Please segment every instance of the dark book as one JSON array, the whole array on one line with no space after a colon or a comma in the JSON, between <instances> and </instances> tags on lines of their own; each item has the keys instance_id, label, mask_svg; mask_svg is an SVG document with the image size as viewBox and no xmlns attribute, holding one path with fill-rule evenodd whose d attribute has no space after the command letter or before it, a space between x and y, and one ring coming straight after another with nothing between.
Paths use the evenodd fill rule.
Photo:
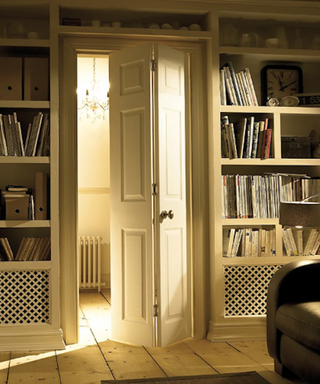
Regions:
<instances>
[{"instance_id":1,"label":"dark book","mask_svg":"<svg viewBox=\"0 0 320 384\"><path fill-rule=\"evenodd\" d=\"M261 150L261 159L265 159L265 146L267 134L268 124L268 118L266 118L264 122L265 123L264 125L264 129L262 137Z\"/></svg>"},{"instance_id":2,"label":"dark book","mask_svg":"<svg viewBox=\"0 0 320 384\"><path fill-rule=\"evenodd\" d=\"M246 133L247 122L247 118L242 118L234 124L234 130L238 155L239 158L243 158Z\"/></svg>"},{"instance_id":3,"label":"dark book","mask_svg":"<svg viewBox=\"0 0 320 384\"><path fill-rule=\"evenodd\" d=\"M260 126L259 122L254 122L253 138L252 147L251 158L256 158L257 156L258 145L259 133Z\"/></svg>"},{"instance_id":4,"label":"dark book","mask_svg":"<svg viewBox=\"0 0 320 384\"><path fill-rule=\"evenodd\" d=\"M246 139L245 158L251 158L252 148L253 139L254 123L254 117L252 116L248 118L247 129L246 135Z\"/></svg>"}]
</instances>

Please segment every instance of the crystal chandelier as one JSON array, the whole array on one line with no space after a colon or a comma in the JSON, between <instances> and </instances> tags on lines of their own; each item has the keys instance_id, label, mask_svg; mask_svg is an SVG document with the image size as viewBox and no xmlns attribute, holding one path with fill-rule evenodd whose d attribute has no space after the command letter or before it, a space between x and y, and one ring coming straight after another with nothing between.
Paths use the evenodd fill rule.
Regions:
<instances>
[{"instance_id":1,"label":"crystal chandelier","mask_svg":"<svg viewBox=\"0 0 320 384\"><path fill-rule=\"evenodd\" d=\"M108 110L109 106L108 91L105 96L101 90L101 86L100 81L96 79L96 58L93 58L93 74L89 89L87 88L84 96L79 98L78 102L79 118L81 120L84 118L91 121L92 124L97 120L106 120L106 111Z\"/></svg>"}]
</instances>

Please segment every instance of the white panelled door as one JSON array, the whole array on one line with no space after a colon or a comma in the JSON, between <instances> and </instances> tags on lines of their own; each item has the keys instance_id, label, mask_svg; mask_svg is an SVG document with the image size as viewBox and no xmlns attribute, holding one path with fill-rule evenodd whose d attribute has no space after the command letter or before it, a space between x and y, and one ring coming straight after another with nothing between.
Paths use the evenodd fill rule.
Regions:
<instances>
[{"instance_id":1,"label":"white panelled door","mask_svg":"<svg viewBox=\"0 0 320 384\"><path fill-rule=\"evenodd\" d=\"M166 46L145 44L140 46L123 50L110 55L110 74L111 194L111 260L112 338L124 342L142 344L147 346L164 345L190 336L190 305L188 291L186 240L185 139L184 58L184 54ZM157 184L157 193L153 194L152 184ZM154 54L155 67L150 64ZM158 312L153 308L158 304Z\"/></svg>"}]
</instances>

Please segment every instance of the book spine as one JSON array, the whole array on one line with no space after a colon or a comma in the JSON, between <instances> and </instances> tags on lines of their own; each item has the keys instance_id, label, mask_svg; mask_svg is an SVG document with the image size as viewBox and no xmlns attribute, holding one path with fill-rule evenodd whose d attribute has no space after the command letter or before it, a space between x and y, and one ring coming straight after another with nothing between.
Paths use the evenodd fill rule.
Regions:
<instances>
[{"instance_id":1,"label":"book spine","mask_svg":"<svg viewBox=\"0 0 320 384\"><path fill-rule=\"evenodd\" d=\"M226 90L225 73L224 69L222 67L220 70L220 102L222 106L227 105Z\"/></svg>"},{"instance_id":2,"label":"book spine","mask_svg":"<svg viewBox=\"0 0 320 384\"><path fill-rule=\"evenodd\" d=\"M7 156L8 156L7 144L5 136L4 124L3 120L3 116L4 115L0 114L0 148L1 152L0 155Z\"/></svg>"},{"instance_id":3,"label":"book spine","mask_svg":"<svg viewBox=\"0 0 320 384\"><path fill-rule=\"evenodd\" d=\"M244 72L247 79L247 81L251 97L254 106L258 106L258 103L254 86L249 68L244 68Z\"/></svg>"},{"instance_id":4,"label":"book spine","mask_svg":"<svg viewBox=\"0 0 320 384\"><path fill-rule=\"evenodd\" d=\"M264 121L264 129L262 137L261 150L261 159L265 159L265 146L267 133L268 125L268 119L267 117Z\"/></svg>"},{"instance_id":5,"label":"book spine","mask_svg":"<svg viewBox=\"0 0 320 384\"><path fill-rule=\"evenodd\" d=\"M238 105L241 106L243 106L242 98L240 93L239 86L234 69L233 64L231 61L228 61L227 66L228 64L229 69L232 79L234 86L236 96Z\"/></svg>"},{"instance_id":6,"label":"book spine","mask_svg":"<svg viewBox=\"0 0 320 384\"><path fill-rule=\"evenodd\" d=\"M231 104L232 105L238 105L237 99L233 82L229 67L224 67L225 69L226 75L226 79L227 91L229 85L229 96Z\"/></svg>"},{"instance_id":7,"label":"book spine","mask_svg":"<svg viewBox=\"0 0 320 384\"><path fill-rule=\"evenodd\" d=\"M257 156L258 143L259 135L259 129L260 127L259 122L254 122L253 137L252 147L251 158L256 158Z\"/></svg>"},{"instance_id":8,"label":"book spine","mask_svg":"<svg viewBox=\"0 0 320 384\"><path fill-rule=\"evenodd\" d=\"M318 233L315 240L314 244L310 252L310 255L314 256L319 248L320 244L320 233Z\"/></svg>"}]
</instances>

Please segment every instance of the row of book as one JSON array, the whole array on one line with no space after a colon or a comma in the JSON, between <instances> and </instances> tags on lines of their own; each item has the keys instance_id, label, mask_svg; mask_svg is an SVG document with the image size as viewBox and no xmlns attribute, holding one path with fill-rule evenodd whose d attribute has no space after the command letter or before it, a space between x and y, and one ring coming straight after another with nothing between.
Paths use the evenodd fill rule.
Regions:
<instances>
[{"instance_id":1,"label":"row of book","mask_svg":"<svg viewBox=\"0 0 320 384\"><path fill-rule=\"evenodd\" d=\"M279 185L279 178L275 175L235 175L222 175L222 219L239 218L275 218L279 217L280 202Z\"/></svg>"},{"instance_id":2,"label":"row of book","mask_svg":"<svg viewBox=\"0 0 320 384\"><path fill-rule=\"evenodd\" d=\"M280 211L280 201L300 201L309 197L317 193L320 189L320 178L312 178L305 174L283 174L279 173L271 174L263 175L222 175L221 179L222 191L222 219L237 218L278 218Z\"/></svg>"},{"instance_id":3,"label":"row of book","mask_svg":"<svg viewBox=\"0 0 320 384\"><path fill-rule=\"evenodd\" d=\"M254 116L244 117L234 122L230 122L229 117L224 115L221 119L222 153L222 157L229 157L229 159L246 158L255 158L268 159L271 155L271 150L272 130L269 124L268 118L261 120L255 121Z\"/></svg>"},{"instance_id":4,"label":"row of book","mask_svg":"<svg viewBox=\"0 0 320 384\"><path fill-rule=\"evenodd\" d=\"M50 238L42 237L35 238L31 237L24 237L21 242L18 250L16 255L14 255L11 247L9 242L7 238L0 238L0 261L37 261L50 260L51 249L51 245Z\"/></svg>"},{"instance_id":5,"label":"row of book","mask_svg":"<svg viewBox=\"0 0 320 384\"><path fill-rule=\"evenodd\" d=\"M220 95L221 105L251 106L258 106L257 98L254 86L249 68L245 68L239 72L235 72L232 61L228 61L220 70Z\"/></svg>"},{"instance_id":6,"label":"row of book","mask_svg":"<svg viewBox=\"0 0 320 384\"><path fill-rule=\"evenodd\" d=\"M320 192L320 178L312 178L305 174L297 174L296 176L292 175L279 175L281 182L280 197L281 201L285 201L289 202L296 201L301 201L306 199L310 202L318 201L318 197L314 195ZM308 197L315 196L312 198Z\"/></svg>"},{"instance_id":7,"label":"row of book","mask_svg":"<svg viewBox=\"0 0 320 384\"><path fill-rule=\"evenodd\" d=\"M275 256L276 242L275 229L247 228L232 228L227 231L225 238L224 236L223 257L271 257Z\"/></svg>"},{"instance_id":8,"label":"row of book","mask_svg":"<svg viewBox=\"0 0 320 384\"><path fill-rule=\"evenodd\" d=\"M21 124L18 120L17 114L15 111L13 114L5 115L0 114L0 156L49 156L50 150L49 119L49 115L40 112L33 118L33 122L28 124L28 127L25 139L22 131Z\"/></svg>"},{"instance_id":9,"label":"row of book","mask_svg":"<svg viewBox=\"0 0 320 384\"><path fill-rule=\"evenodd\" d=\"M282 228L283 240L284 248L287 256L312 256L320 254L320 235L319 230L314 228L309 231L307 238L305 238L303 229L296 229L292 230L289 226L289 228Z\"/></svg>"}]
</instances>

